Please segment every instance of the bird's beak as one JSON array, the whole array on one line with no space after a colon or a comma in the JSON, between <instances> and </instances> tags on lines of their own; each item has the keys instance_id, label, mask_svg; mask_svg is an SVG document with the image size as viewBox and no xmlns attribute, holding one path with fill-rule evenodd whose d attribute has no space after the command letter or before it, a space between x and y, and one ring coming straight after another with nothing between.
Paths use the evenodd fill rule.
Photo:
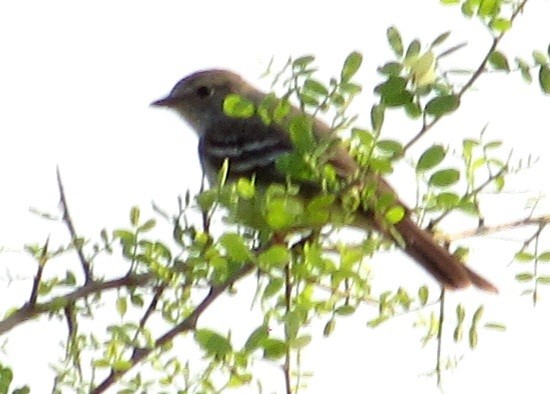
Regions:
<instances>
[{"instance_id":1,"label":"bird's beak","mask_svg":"<svg viewBox=\"0 0 550 394\"><path fill-rule=\"evenodd\" d=\"M170 107L174 106L177 101L174 97L168 96L164 98L162 98L151 103L150 106L157 107Z\"/></svg>"}]
</instances>

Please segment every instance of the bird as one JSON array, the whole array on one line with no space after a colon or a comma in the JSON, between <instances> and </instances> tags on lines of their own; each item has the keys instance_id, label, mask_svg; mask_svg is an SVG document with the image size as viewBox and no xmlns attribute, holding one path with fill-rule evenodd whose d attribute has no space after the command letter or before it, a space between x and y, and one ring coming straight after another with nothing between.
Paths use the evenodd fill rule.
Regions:
<instances>
[{"instance_id":1,"label":"bird","mask_svg":"<svg viewBox=\"0 0 550 394\"><path fill-rule=\"evenodd\" d=\"M276 162L282 155L295 150L285 122L267 122L257 113L241 117L231 116L224 111L224 103L230 95L244 98L258 107L268 94L258 89L234 72L226 69L205 69L193 73L178 81L168 95L151 103L151 106L169 109L176 112L198 135L198 152L200 163L210 183L215 182L217 173L225 162L230 163L226 174L229 180L253 176L257 184L285 183L285 178ZM490 282L472 270L436 241L432 233L420 227L414 219L411 211L399 198L395 190L378 174L369 172L365 183L375 183L378 195L389 194L405 209L404 217L393 225L393 231L389 231L388 224L371 209L359 208L357 215L357 227L369 226L397 244L408 255L429 273L446 289L457 290L473 286L485 291L497 293L497 288ZM327 148L326 160L335 170L338 177L348 179L359 171L359 165L345 147L341 140ZM335 138L333 131L326 123L316 117L312 117L312 133L317 144ZM288 117L306 115L298 106L291 105ZM304 184L304 190L311 189Z\"/></svg>"}]
</instances>

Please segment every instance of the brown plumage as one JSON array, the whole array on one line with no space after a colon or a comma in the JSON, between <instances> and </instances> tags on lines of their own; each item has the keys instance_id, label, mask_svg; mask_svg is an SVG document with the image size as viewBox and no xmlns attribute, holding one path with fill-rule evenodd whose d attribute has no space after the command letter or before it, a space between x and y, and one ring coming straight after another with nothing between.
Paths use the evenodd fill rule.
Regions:
<instances>
[{"instance_id":1,"label":"brown plumage","mask_svg":"<svg viewBox=\"0 0 550 394\"><path fill-rule=\"evenodd\" d=\"M152 103L152 105L171 108L184 118L199 136L199 154L202 165L211 183L225 159L229 160L229 177L234 179L240 176L248 176L255 174L257 182L268 183L284 181L284 175L279 173L275 166L275 160L280 154L292 150L292 145L285 127L274 123L267 125L257 116L249 118L236 118L227 116L223 111L223 102L229 94L237 94L251 101L257 105L261 103L266 94L256 89L236 74L226 70L214 70L199 71L179 81L168 96ZM372 211L362 212L357 218L355 226L370 226L401 245L406 253L418 263L446 288L459 289L473 285L486 291L497 292L497 288L463 264L445 248L436 242L431 234L417 225L411 218L407 209L405 217L393 227L400 234L397 240L388 229L388 225ZM327 152L327 160L341 177L348 177L360 169L358 165L342 146L336 145ZM378 193L391 193L400 204L396 193L387 182L376 174L370 174L362 181L366 183L376 182ZM328 125L315 118L313 128L313 132L318 140L332 138L332 132ZM298 108L293 107L288 118L303 114Z\"/></svg>"}]
</instances>

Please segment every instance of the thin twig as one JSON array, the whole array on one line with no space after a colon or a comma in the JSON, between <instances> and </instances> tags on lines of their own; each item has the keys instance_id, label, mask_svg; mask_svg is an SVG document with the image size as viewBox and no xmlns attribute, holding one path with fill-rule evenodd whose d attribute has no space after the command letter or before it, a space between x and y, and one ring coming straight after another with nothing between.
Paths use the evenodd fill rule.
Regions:
<instances>
[{"instance_id":1,"label":"thin twig","mask_svg":"<svg viewBox=\"0 0 550 394\"><path fill-rule=\"evenodd\" d=\"M439 312L439 318L437 338L436 364L437 385L441 386L442 373L441 362L442 353L443 335L443 331L445 308L445 296L446 292L444 287L442 287L439 301L440 305Z\"/></svg>"},{"instance_id":2,"label":"thin twig","mask_svg":"<svg viewBox=\"0 0 550 394\"><path fill-rule=\"evenodd\" d=\"M513 229L520 227L532 225L541 225L550 224L550 215L543 216L532 218L528 218L496 225L486 225L480 226L474 229L452 234L446 234L440 237L447 241L453 241L461 239L469 238L486 235Z\"/></svg>"},{"instance_id":3,"label":"thin twig","mask_svg":"<svg viewBox=\"0 0 550 394\"><path fill-rule=\"evenodd\" d=\"M474 189L469 192L465 193L462 197L463 200L467 199L480 193L484 189L488 186L497 178L504 175L508 171L508 167L504 166L493 176L488 177L484 182ZM428 226L428 230L432 230L435 226L451 213L455 211L455 208L453 208L448 210L443 213L438 217L430 222Z\"/></svg>"},{"instance_id":4,"label":"thin twig","mask_svg":"<svg viewBox=\"0 0 550 394\"><path fill-rule=\"evenodd\" d=\"M33 280L33 285L31 290L31 294L29 300L29 305L35 305L38 297L39 286L40 284L43 272L44 266L47 260L47 255L49 240L49 236L42 249L42 253L38 260L37 272Z\"/></svg>"},{"instance_id":5,"label":"thin twig","mask_svg":"<svg viewBox=\"0 0 550 394\"><path fill-rule=\"evenodd\" d=\"M131 367L124 371L112 371L109 376L94 389L90 392L93 394L99 394L104 392L120 379L130 370L151 354L171 341L177 336L184 332L194 330L198 319L207 308L211 304L231 286L237 281L251 272L255 269L255 264L245 264L227 281L221 285L211 287L209 294L197 306L190 315L155 341L154 345L150 348L135 349L131 357L128 362Z\"/></svg>"},{"instance_id":6,"label":"thin twig","mask_svg":"<svg viewBox=\"0 0 550 394\"><path fill-rule=\"evenodd\" d=\"M292 289L293 284L291 278L291 265L294 261L295 255L290 260L285 267L285 305L287 317L289 314L291 309ZM287 347L284 363L282 368L283 370L285 381L286 394L292 394L291 381L291 351L290 347ZM287 343L292 339L288 337L288 330L285 330L285 335ZM277 243L284 243L283 239L276 236ZM288 325L288 321L284 323Z\"/></svg>"},{"instance_id":7,"label":"thin twig","mask_svg":"<svg viewBox=\"0 0 550 394\"><path fill-rule=\"evenodd\" d=\"M62 207L63 213L63 220L66 224L68 229L74 246L77 252L85 278L85 284L91 283L92 279L90 269L90 265L87 259L85 258L83 250L82 243L80 242L69 212L68 206L63 184L61 178L59 167L58 166L56 170L58 187L60 195L60 202Z\"/></svg>"}]
</instances>

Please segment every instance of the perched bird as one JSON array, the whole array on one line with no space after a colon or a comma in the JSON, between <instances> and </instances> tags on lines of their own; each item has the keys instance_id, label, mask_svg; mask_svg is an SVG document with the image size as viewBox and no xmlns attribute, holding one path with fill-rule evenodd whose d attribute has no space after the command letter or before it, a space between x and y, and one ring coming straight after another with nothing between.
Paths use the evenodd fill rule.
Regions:
<instances>
[{"instance_id":1,"label":"perched bird","mask_svg":"<svg viewBox=\"0 0 550 394\"><path fill-rule=\"evenodd\" d=\"M211 184L225 160L229 162L228 179L234 180L242 176L249 177L254 175L257 184L268 184L285 181L285 175L280 173L275 164L279 156L294 149L287 129L280 123L272 122L268 124L257 114L249 117L231 117L224 112L224 102L229 95L236 94L259 106L266 95L233 72L221 69L210 69L193 73L178 82L168 96L153 102L153 106L169 108L175 111L189 124L199 137L198 151L201 164ZM376 213L369 210L357 212L357 225L368 225L399 244L408 254L446 288L459 289L473 285L486 291L497 292L496 287L466 266L435 240L431 234L414 223L407 208L403 219L392 225L398 236L388 230L388 225ZM359 166L341 144L337 144L326 151L326 159L343 179L349 178L359 170ZM312 119L314 136L318 142L334 137L330 126L317 119ZM386 181L372 172L366 181L375 183L379 193L391 193L400 204L397 194ZM300 109L292 106L289 116L303 115Z\"/></svg>"}]
</instances>

